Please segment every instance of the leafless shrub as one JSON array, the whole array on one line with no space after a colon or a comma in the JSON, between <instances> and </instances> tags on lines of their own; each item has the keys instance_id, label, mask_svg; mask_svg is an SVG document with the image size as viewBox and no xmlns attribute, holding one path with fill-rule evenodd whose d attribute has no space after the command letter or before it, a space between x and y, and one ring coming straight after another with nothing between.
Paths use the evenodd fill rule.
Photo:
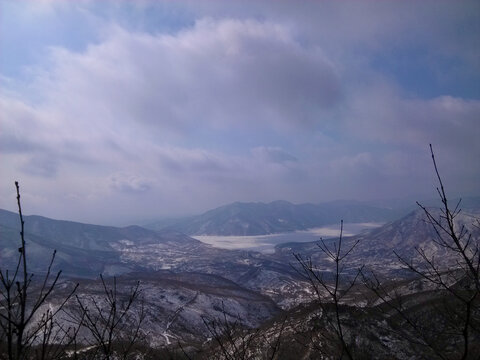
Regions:
<instances>
[{"instance_id":1,"label":"leafless shrub","mask_svg":"<svg viewBox=\"0 0 480 360\"><path fill-rule=\"evenodd\" d=\"M437 191L442 205L439 213L417 202L425 216L425 222L433 229L435 236L432 240L433 245L455 259L454 264L446 268L443 263L421 247L414 248L419 260L408 259L395 253L400 263L432 288L428 300L419 305L409 302L409 298L388 288L380 282L375 273L364 274L364 283L373 291L380 301L384 310L391 310L398 320L397 332L406 338L409 343L418 348L430 358L451 359L477 359L480 354L478 343L480 339L480 239L472 234L465 225L458 225L456 218L461 212L459 200L452 208L447 197L443 182L438 169L432 146L430 144L430 151L438 183ZM478 226L478 218L473 226Z\"/></svg>"},{"instance_id":2,"label":"leafless shrub","mask_svg":"<svg viewBox=\"0 0 480 360\"><path fill-rule=\"evenodd\" d=\"M55 259L56 251L54 251L45 274L42 280L36 281L34 274L29 272L28 265L27 248L25 238L24 222L21 205L19 185L16 181L17 202L21 228L20 233L20 243L18 259L14 271L7 269L0 269L0 359L16 360L25 359L52 359L61 358L64 354L62 345L68 345L72 342L77 330L73 327L64 327L56 321L56 317L77 289L78 284L67 294L61 303L55 306L50 303L51 298L60 278L61 271L52 275L52 266Z\"/></svg>"},{"instance_id":3,"label":"leafless shrub","mask_svg":"<svg viewBox=\"0 0 480 360\"><path fill-rule=\"evenodd\" d=\"M346 329L343 325L342 318L342 310L341 301L350 291L355 285L362 269L358 269L353 277L344 275L346 260L358 244L359 240L355 242L346 249L342 249L343 231L343 220L341 220L340 235L338 241L334 241L331 245L327 245L322 238L318 244L319 249L328 259L334 263L333 279L327 279L322 271L319 270L310 258L305 258L298 254L294 254L296 260L300 268L294 267L310 284L316 295L320 311L321 322L326 324L328 328L323 332L316 333L315 337L319 335L329 342L338 342L340 349L340 358L344 358L353 359L350 341ZM317 345L322 339L312 338L312 345L318 351L322 352L322 347ZM333 338L329 335L333 333Z\"/></svg>"},{"instance_id":4,"label":"leafless shrub","mask_svg":"<svg viewBox=\"0 0 480 360\"><path fill-rule=\"evenodd\" d=\"M90 295L82 297L76 296L76 308L67 313L71 323L78 327L83 335L77 338L73 353L83 359L95 359L99 358L107 360L114 359L128 359L134 356L135 348L142 339L142 334L141 326L145 318L145 314L142 301L138 314L132 311L134 303L140 300L140 282L136 283L127 294L120 294L117 288L117 281L114 276L111 286L107 285L105 279L100 275L103 292L101 296Z\"/></svg>"}]
</instances>

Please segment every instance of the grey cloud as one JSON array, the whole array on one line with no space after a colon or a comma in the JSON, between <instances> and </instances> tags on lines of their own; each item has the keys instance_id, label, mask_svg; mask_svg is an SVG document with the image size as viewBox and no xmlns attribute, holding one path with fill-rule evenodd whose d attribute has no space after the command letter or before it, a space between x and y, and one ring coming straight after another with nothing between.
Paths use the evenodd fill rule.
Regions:
<instances>
[{"instance_id":1,"label":"grey cloud","mask_svg":"<svg viewBox=\"0 0 480 360\"><path fill-rule=\"evenodd\" d=\"M41 114L31 107L16 99L6 97L0 94L0 107L2 116L0 130L0 148L3 153L26 153L44 149L46 146L42 142L41 136L42 130L42 118Z\"/></svg>"},{"instance_id":2,"label":"grey cloud","mask_svg":"<svg viewBox=\"0 0 480 360\"><path fill-rule=\"evenodd\" d=\"M20 166L21 171L26 174L42 177L49 178L56 177L59 165L56 159L47 155L36 155L29 158L24 164Z\"/></svg>"},{"instance_id":3,"label":"grey cloud","mask_svg":"<svg viewBox=\"0 0 480 360\"><path fill-rule=\"evenodd\" d=\"M267 162L280 163L280 164L285 163L298 162L298 159L294 156L285 151L278 147L258 147L253 149L252 150L252 154L256 157L260 158L262 160Z\"/></svg>"},{"instance_id":4,"label":"grey cloud","mask_svg":"<svg viewBox=\"0 0 480 360\"><path fill-rule=\"evenodd\" d=\"M118 173L110 176L110 187L114 190L121 192L128 193L142 193L151 190L152 184L150 180L135 175L123 173Z\"/></svg>"},{"instance_id":5,"label":"grey cloud","mask_svg":"<svg viewBox=\"0 0 480 360\"><path fill-rule=\"evenodd\" d=\"M411 46L419 43L433 48L450 56L453 52L456 56L471 58L475 67L479 67L478 54L472 46L478 35L477 15L480 10L480 4L474 0L467 0L460 3L442 0L408 1L340 1L308 1L299 6L297 2L289 0L267 1L247 0L240 4L233 2L203 1L188 1L189 9L195 9L198 16L233 17L244 19L259 17L263 15L272 20L287 24L296 32L303 41L316 44L320 43L327 47L328 51L342 52L360 49L364 51L381 51L390 46Z\"/></svg>"},{"instance_id":6,"label":"grey cloud","mask_svg":"<svg viewBox=\"0 0 480 360\"><path fill-rule=\"evenodd\" d=\"M8 153L12 154L19 153L29 153L38 150L42 149L45 147L29 139L28 139L22 135L10 134L2 132L0 135L0 151L4 154Z\"/></svg>"},{"instance_id":7,"label":"grey cloud","mask_svg":"<svg viewBox=\"0 0 480 360\"><path fill-rule=\"evenodd\" d=\"M231 159L228 159L224 156L203 150L199 149L166 148L157 150L157 156L162 167L164 169L174 173L206 174L211 173L216 174L228 171L231 166Z\"/></svg>"},{"instance_id":8,"label":"grey cloud","mask_svg":"<svg viewBox=\"0 0 480 360\"><path fill-rule=\"evenodd\" d=\"M81 124L68 122L71 117L59 115L56 111L23 103L17 99L8 97L0 94L0 105L2 112L0 131L0 150L4 156L9 156L15 160L14 167L24 174L47 178L56 178L60 168L66 164L75 164L87 167L98 166L101 161L105 165L105 160L111 152L105 151L108 147L104 146L102 142L89 134L89 130L82 129Z\"/></svg>"},{"instance_id":9,"label":"grey cloud","mask_svg":"<svg viewBox=\"0 0 480 360\"><path fill-rule=\"evenodd\" d=\"M357 94L351 108L348 122L349 132L357 136L380 142L394 144L409 144L416 147L422 147L429 143L436 143L446 147L454 147L458 151L468 150L479 153L480 151L478 119L480 118L480 100L466 100L449 96L444 96L431 99L411 99L402 97L398 92L384 85L374 86L370 88L366 88L363 93Z\"/></svg>"},{"instance_id":10,"label":"grey cloud","mask_svg":"<svg viewBox=\"0 0 480 360\"><path fill-rule=\"evenodd\" d=\"M395 189L394 184L408 192L406 184L414 188L432 181L426 174L430 173L428 154L428 144L432 143L442 164L443 174L460 197L462 193L475 194L479 191L478 182L480 171L478 159L480 152L480 128L477 123L480 116L480 101L443 96L431 99L414 99L402 97L399 93L384 86L379 86L369 94L372 89L368 89L362 94L357 94L357 100L351 102L350 114L346 122L351 138L377 144L392 153L400 151L410 159L401 161L402 166L392 173L396 176L386 176L391 189ZM391 163L386 161L376 164L377 173L382 174L381 169L392 169ZM420 177L422 181L413 181L414 176ZM397 183L400 178L406 181L402 184ZM423 159L423 167L418 159ZM401 157L395 156L396 162ZM404 176L411 173L412 177Z\"/></svg>"}]
</instances>

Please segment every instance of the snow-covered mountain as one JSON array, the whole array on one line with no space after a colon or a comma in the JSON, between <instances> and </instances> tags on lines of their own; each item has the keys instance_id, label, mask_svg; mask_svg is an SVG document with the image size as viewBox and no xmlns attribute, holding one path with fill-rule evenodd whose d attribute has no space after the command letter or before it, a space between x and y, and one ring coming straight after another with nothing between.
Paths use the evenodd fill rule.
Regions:
<instances>
[{"instance_id":1,"label":"snow-covered mountain","mask_svg":"<svg viewBox=\"0 0 480 360\"><path fill-rule=\"evenodd\" d=\"M60 221L37 216L25 216L25 228L30 271L39 274L45 271L54 248L57 252L53 270L63 270L61 290L48 306L53 306L76 281L81 282L76 294L82 299L94 299L102 294L102 285L97 275L116 276L119 293L125 296L137 280L141 282L142 302L134 305L133 311L137 313L144 307L146 315L142 330L151 346L163 346L180 342L202 349L209 336L204 319L225 319L245 329L261 327L263 333L275 332L282 317L288 316L287 328L292 329L303 324L300 332L306 336L319 329L314 320L318 310L312 302L316 297L309 283L300 273L293 253L308 258L327 280L334 270L333 264L320 249L317 242L303 243L286 243L277 246L274 254L263 254L251 251L217 249L174 230L155 231L136 226L120 228ZM352 237L344 237L342 247L346 249L358 242L342 268L342 275L345 279L363 265L405 296L410 296L415 304L429 304L436 293L420 284L415 284L411 273L405 272L397 256L407 260L419 261L418 248L424 249L426 254L435 257L437 265L451 268L456 264L452 254L434 243L437 235L430 224L426 223L423 211L419 209L399 219ZM401 339L393 337L389 339L381 338L380 322L372 310L377 305L371 301L365 290L355 288L350 295L342 299L342 306L348 306L345 318L354 330L356 321L360 321L365 335L359 341L369 341L379 354L388 354L391 349L405 347ZM19 222L17 214L0 209L0 258L2 269L15 267L19 244ZM472 205L456 217L457 228L465 227L477 242L480 235L477 220L480 216L480 209ZM324 239L326 245L333 246L336 239ZM431 209L435 216L441 215L437 210ZM281 209L288 204L277 204Z\"/></svg>"},{"instance_id":2,"label":"snow-covered mountain","mask_svg":"<svg viewBox=\"0 0 480 360\"><path fill-rule=\"evenodd\" d=\"M438 236L431 224L429 224L422 209L418 209L397 220L354 236L344 237L342 247L346 252L354 243L358 243L349 255L345 271L353 271L363 266L375 271L383 277L392 279L402 276L404 267L399 260L399 257L408 261L421 261L421 257L417 249L423 249L429 257L435 257L439 266L449 267L455 263L454 253L448 251L431 240L436 240ZM292 253L300 254L311 259L318 267L327 271L332 268L331 262L324 253L320 250L317 241L305 243L288 243L277 245L273 257L280 261L286 261L290 258ZM477 222L480 217L480 209L472 207L463 211L455 219L457 232L463 227L470 232L473 238L480 238L480 229ZM430 208L431 213L438 219L441 215L440 209ZM329 244L337 239L329 239L324 242Z\"/></svg>"},{"instance_id":3,"label":"snow-covered mountain","mask_svg":"<svg viewBox=\"0 0 480 360\"><path fill-rule=\"evenodd\" d=\"M214 209L197 216L190 217L176 221L154 223L146 226L153 229L172 229L190 235L221 235L225 236L234 235L238 236L253 235L261 235L302 230L337 223L341 218L346 222L386 222L394 219L402 212L383 207L374 206L359 202L347 201L340 201L318 204L293 204L286 201L275 201L270 203L245 203L237 202Z\"/></svg>"}]
</instances>

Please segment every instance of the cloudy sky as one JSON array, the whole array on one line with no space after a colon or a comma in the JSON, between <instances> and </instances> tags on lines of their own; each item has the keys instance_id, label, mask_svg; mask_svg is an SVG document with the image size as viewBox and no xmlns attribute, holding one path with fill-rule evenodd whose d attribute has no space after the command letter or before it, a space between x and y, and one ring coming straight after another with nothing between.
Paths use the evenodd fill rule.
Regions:
<instances>
[{"instance_id":1,"label":"cloudy sky","mask_svg":"<svg viewBox=\"0 0 480 360\"><path fill-rule=\"evenodd\" d=\"M433 144L443 177L452 196L480 195L480 2L476 1L301 1L0 1L0 208L15 210L14 180L20 180L25 213L94 223L117 224L159 217L198 213L233 201L270 201L282 199L298 203L346 199L365 200L434 198L434 176L427 144Z\"/></svg>"}]
</instances>

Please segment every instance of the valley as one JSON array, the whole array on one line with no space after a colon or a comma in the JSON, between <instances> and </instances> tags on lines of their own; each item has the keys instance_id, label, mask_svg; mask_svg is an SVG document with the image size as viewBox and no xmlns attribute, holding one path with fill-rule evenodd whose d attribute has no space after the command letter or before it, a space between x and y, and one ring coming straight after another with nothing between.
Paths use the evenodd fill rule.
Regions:
<instances>
[{"instance_id":1,"label":"valley","mask_svg":"<svg viewBox=\"0 0 480 360\"><path fill-rule=\"evenodd\" d=\"M250 329L263 329L257 334L278 333L279 320L283 319L286 333L290 332L292 337L320 335L307 324L297 324L302 319L319 317L317 301L329 301L329 293L320 287L312 287L312 281L295 256L308 260L326 282L334 281L335 269L330 258L319 247L321 236L324 245L336 247L339 237L339 226L335 225L278 234L246 236L199 235L192 237L172 229L154 230L136 226L119 228L55 220L37 216L25 216L26 242L29 256L29 271L39 276L45 273L52 250L57 250L53 270L62 270L60 291L55 291L48 305L55 308L75 283L80 283L75 295L91 307L102 299L102 285L97 276L102 275L110 285L114 276L119 297L126 297L136 282L140 284L141 300L134 303L129 311L132 315L127 322L142 319L140 328L143 344L153 349L167 349L176 352L179 346L186 346L200 358L216 347L208 324L236 324L236 333ZM422 209L418 209L396 220L382 224L372 222L345 224L343 230L343 248L354 247L341 269L341 284L349 283L360 267L365 274L373 273L402 296L419 296L435 289L418 280L415 275L407 271L399 259L417 262L422 260L416 249L421 248L438 259L438 270L447 271L456 267L455 255L432 242L437 237L432 227L426 223ZM13 268L18 244L19 215L0 209L0 257L2 268ZM351 307L351 316L375 319L374 310L378 301L366 287L356 285L341 300L341 305ZM474 223L480 216L480 208L472 207L457 216L457 226L469 232L473 239L480 239L480 230ZM362 320L369 337L376 338L373 342L364 338L359 342L369 342L379 354L387 354L390 350L374 331L376 326ZM69 323L69 315L76 312L76 301L68 301L58 322L64 326ZM390 346L405 347L404 339L395 337L388 340ZM93 341L90 335L80 333L83 343L88 344ZM373 315L354 315L358 311ZM432 298L435 292L427 296L425 301ZM124 329L135 328L133 324ZM412 355L406 351L405 358ZM292 345L287 352L297 347ZM128 337L128 331L121 336Z\"/></svg>"}]
</instances>

